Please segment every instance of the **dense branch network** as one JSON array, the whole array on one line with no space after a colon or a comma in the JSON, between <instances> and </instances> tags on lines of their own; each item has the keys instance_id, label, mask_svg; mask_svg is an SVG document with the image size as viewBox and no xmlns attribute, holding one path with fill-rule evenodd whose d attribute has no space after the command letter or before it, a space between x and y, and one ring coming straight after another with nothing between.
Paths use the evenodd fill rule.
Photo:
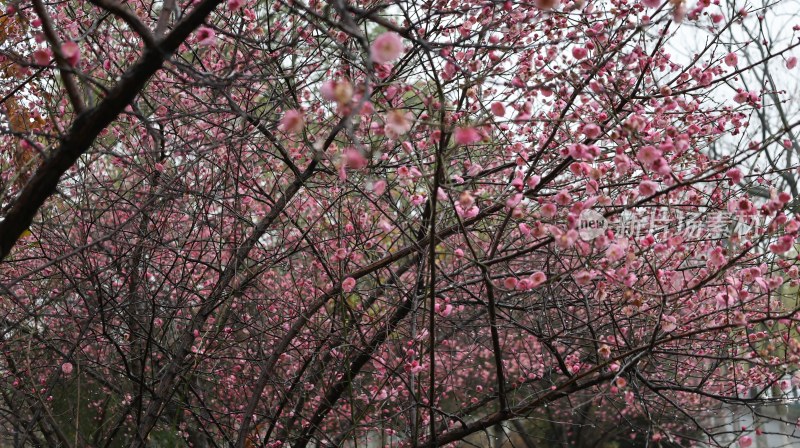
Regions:
<instances>
[{"instance_id":1,"label":"dense branch network","mask_svg":"<svg viewBox=\"0 0 800 448\"><path fill-rule=\"evenodd\" d=\"M0 290L3 306L0 324L0 443L12 446L151 446L184 443L194 447L435 446L484 443L499 435L527 446L595 446L599 443L749 445L762 433L763 405L784 402L800 382L798 337L797 188L796 126L791 88L773 73L797 69L795 23L776 25L785 2L743 7L734 2L584 1L253 1L249 0L44 2L22 0L4 3L0 26ZM734 427L711 418L733 408L751 413L751 427ZM681 54L687 35L697 47Z\"/></svg>"}]
</instances>

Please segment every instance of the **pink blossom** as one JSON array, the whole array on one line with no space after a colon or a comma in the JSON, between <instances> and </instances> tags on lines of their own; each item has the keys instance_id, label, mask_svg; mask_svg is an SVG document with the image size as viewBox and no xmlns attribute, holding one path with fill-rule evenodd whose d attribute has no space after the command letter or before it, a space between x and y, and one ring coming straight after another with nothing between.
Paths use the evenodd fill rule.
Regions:
<instances>
[{"instance_id":1,"label":"pink blossom","mask_svg":"<svg viewBox=\"0 0 800 448\"><path fill-rule=\"evenodd\" d=\"M640 183L638 188L639 192L642 196L651 196L658 191L658 186L654 181L645 180Z\"/></svg>"},{"instance_id":2,"label":"pink blossom","mask_svg":"<svg viewBox=\"0 0 800 448\"><path fill-rule=\"evenodd\" d=\"M291 109L286 111L280 121L278 129L284 132L295 134L300 133L303 129L305 125L304 117L301 111L295 109Z\"/></svg>"},{"instance_id":3,"label":"pink blossom","mask_svg":"<svg viewBox=\"0 0 800 448\"><path fill-rule=\"evenodd\" d=\"M555 233L555 242L558 247L562 249L568 249L573 247L577 241L579 237L578 231L574 229L571 229L565 232L559 232L561 231Z\"/></svg>"},{"instance_id":4,"label":"pink blossom","mask_svg":"<svg viewBox=\"0 0 800 448\"><path fill-rule=\"evenodd\" d=\"M202 26L198 28L196 36L198 46L204 47L213 46L216 42L216 35L214 30L208 27Z\"/></svg>"},{"instance_id":5,"label":"pink blossom","mask_svg":"<svg viewBox=\"0 0 800 448\"><path fill-rule=\"evenodd\" d=\"M602 133L601 127L593 123L584 125L583 132L586 137L592 139L597 139Z\"/></svg>"},{"instance_id":6,"label":"pink blossom","mask_svg":"<svg viewBox=\"0 0 800 448\"><path fill-rule=\"evenodd\" d=\"M474 198L470 193L465 191L460 194L458 202L461 207L465 209L467 209L473 206L475 202Z\"/></svg>"},{"instance_id":7,"label":"pink blossom","mask_svg":"<svg viewBox=\"0 0 800 448\"><path fill-rule=\"evenodd\" d=\"M661 4L661 0L642 0L642 4L649 8L658 8Z\"/></svg>"},{"instance_id":8,"label":"pink blossom","mask_svg":"<svg viewBox=\"0 0 800 448\"><path fill-rule=\"evenodd\" d=\"M342 290L349 293L350 292L354 289L356 285L356 281L355 279L351 277L347 277L342 283Z\"/></svg>"},{"instance_id":9,"label":"pink blossom","mask_svg":"<svg viewBox=\"0 0 800 448\"><path fill-rule=\"evenodd\" d=\"M347 259L349 252L347 248L341 247L337 248L332 259L335 261L341 261Z\"/></svg>"},{"instance_id":10,"label":"pink blossom","mask_svg":"<svg viewBox=\"0 0 800 448\"><path fill-rule=\"evenodd\" d=\"M467 175L472 177L476 176L480 173L482 172L483 168L480 164L474 163L469 166L469 167L467 171Z\"/></svg>"},{"instance_id":11,"label":"pink blossom","mask_svg":"<svg viewBox=\"0 0 800 448\"><path fill-rule=\"evenodd\" d=\"M588 50L586 48L577 46L572 48L571 52L574 59L579 60L586 58L588 54Z\"/></svg>"},{"instance_id":12,"label":"pink blossom","mask_svg":"<svg viewBox=\"0 0 800 448\"><path fill-rule=\"evenodd\" d=\"M241 8L243 4L243 0L228 0L227 5L229 10L232 11L236 11L240 9Z\"/></svg>"},{"instance_id":13,"label":"pink blossom","mask_svg":"<svg viewBox=\"0 0 800 448\"><path fill-rule=\"evenodd\" d=\"M481 137L477 130L471 127L458 127L454 132L454 140L457 145L469 145L480 141Z\"/></svg>"},{"instance_id":14,"label":"pink blossom","mask_svg":"<svg viewBox=\"0 0 800 448\"><path fill-rule=\"evenodd\" d=\"M637 154L637 159L644 164L648 166L652 164L662 156L661 151L650 145L641 147Z\"/></svg>"},{"instance_id":15,"label":"pink blossom","mask_svg":"<svg viewBox=\"0 0 800 448\"><path fill-rule=\"evenodd\" d=\"M537 271L529 276L530 286L532 289L544 283L548 279L545 273L541 271Z\"/></svg>"},{"instance_id":16,"label":"pink blossom","mask_svg":"<svg viewBox=\"0 0 800 448\"><path fill-rule=\"evenodd\" d=\"M780 237L776 243L769 245L770 251L776 254L782 254L791 250L794 243L794 237L790 235L785 235Z\"/></svg>"},{"instance_id":17,"label":"pink blossom","mask_svg":"<svg viewBox=\"0 0 800 448\"><path fill-rule=\"evenodd\" d=\"M723 266L727 261L723 253L723 249L720 247L716 247L710 251L708 257L708 261L707 263L710 268L719 268Z\"/></svg>"},{"instance_id":18,"label":"pink blossom","mask_svg":"<svg viewBox=\"0 0 800 448\"><path fill-rule=\"evenodd\" d=\"M590 284L595 275L594 271L585 270L581 270L571 274L577 285L585 286Z\"/></svg>"},{"instance_id":19,"label":"pink blossom","mask_svg":"<svg viewBox=\"0 0 800 448\"><path fill-rule=\"evenodd\" d=\"M320 94L324 100L338 103L339 105L343 105L349 103L353 96L353 88L351 83L346 80L333 81L333 80L324 81L320 89Z\"/></svg>"},{"instance_id":20,"label":"pink blossom","mask_svg":"<svg viewBox=\"0 0 800 448\"><path fill-rule=\"evenodd\" d=\"M741 181L743 177L742 173L739 169L735 168L732 168L726 172L726 177L731 180L730 181L731 184L738 184L736 183L742 182Z\"/></svg>"},{"instance_id":21,"label":"pink blossom","mask_svg":"<svg viewBox=\"0 0 800 448\"><path fill-rule=\"evenodd\" d=\"M381 196L385 191L386 190L387 182L384 180L378 180L372 183L372 190L377 196Z\"/></svg>"},{"instance_id":22,"label":"pink blossom","mask_svg":"<svg viewBox=\"0 0 800 448\"><path fill-rule=\"evenodd\" d=\"M669 333L677 329L677 319L673 316L665 315L662 316L661 327L664 332Z\"/></svg>"},{"instance_id":23,"label":"pink blossom","mask_svg":"<svg viewBox=\"0 0 800 448\"><path fill-rule=\"evenodd\" d=\"M477 206L473 206L469 208L464 208L457 204L455 208L458 215L463 218L468 219L472 218L478 215L480 210Z\"/></svg>"},{"instance_id":24,"label":"pink blossom","mask_svg":"<svg viewBox=\"0 0 800 448\"><path fill-rule=\"evenodd\" d=\"M725 64L731 67L732 67L736 66L738 62L738 58L736 54L732 52L727 54L724 58L724 60Z\"/></svg>"},{"instance_id":25,"label":"pink blossom","mask_svg":"<svg viewBox=\"0 0 800 448\"><path fill-rule=\"evenodd\" d=\"M401 110L391 110L384 116L385 126L384 130L389 138L395 139L400 136L406 134L412 127L413 114L410 112L405 112Z\"/></svg>"},{"instance_id":26,"label":"pink blossom","mask_svg":"<svg viewBox=\"0 0 800 448\"><path fill-rule=\"evenodd\" d=\"M371 45L370 50L370 54L373 62L380 64L383 64L391 62L400 57L403 51L403 41L399 34L392 32L386 32L376 38Z\"/></svg>"},{"instance_id":27,"label":"pink blossom","mask_svg":"<svg viewBox=\"0 0 800 448\"><path fill-rule=\"evenodd\" d=\"M61 369L64 375L70 375L73 371L73 367L72 363L68 362L66 362L62 364Z\"/></svg>"},{"instance_id":28,"label":"pink blossom","mask_svg":"<svg viewBox=\"0 0 800 448\"><path fill-rule=\"evenodd\" d=\"M617 172L621 175L626 174L630 169L632 165L632 162L628 156L624 154L617 154L614 158L614 162Z\"/></svg>"},{"instance_id":29,"label":"pink blossom","mask_svg":"<svg viewBox=\"0 0 800 448\"><path fill-rule=\"evenodd\" d=\"M502 103L498 102L494 102L490 107L491 108L491 112L496 116L501 117L505 115L506 111L505 112L505 107Z\"/></svg>"},{"instance_id":30,"label":"pink blossom","mask_svg":"<svg viewBox=\"0 0 800 448\"><path fill-rule=\"evenodd\" d=\"M606 252L606 257L611 261L615 261L620 259L625 256L626 251L624 246L620 244L615 243L615 244L610 245Z\"/></svg>"},{"instance_id":31,"label":"pink blossom","mask_svg":"<svg viewBox=\"0 0 800 448\"><path fill-rule=\"evenodd\" d=\"M786 59L786 68L791 70L792 69L796 67L798 61L797 57L792 56Z\"/></svg>"},{"instance_id":32,"label":"pink blossom","mask_svg":"<svg viewBox=\"0 0 800 448\"><path fill-rule=\"evenodd\" d=\"M572 196L569 191L570 190L565 189L561 189L555 196L555 200L557 204L562 206L566 206L571 204L573 200Z\"/></svg>"},{"instance_id":33,"label":"pink blossom","mask_svg":"<svg viewBox=\"0 0 800 448\"><path fill-rule=\"evenodd\" d=\"M447 303L442 306L443 305L437 304L435 306L435 311L440 315L443 317L447 317L451 314L453 310L453 306L451 304Z\"/></svg>"},{"instance_id":34,"label":"pink blossom","mask_svg":"<svg viewBox=\"0 0 800 448\"><path fill-rule=\"evenodd\" d=\"M671 172L671 168L668 162L663 158L657 158L650 166L650 168L660 175L665 176L669 175Z\"/></svg>"},{"instance_id":35,"label":"pink blossom","mask_svg":"<svg viewBox=\"0 0 800 448\"><path fill-rule=\"evenodd\" d=\"M550 10L556 8L559 4L559 0L535 0L534 4L535 4L537 8L544 10Z\"/></svg>"},{"instance_id":36,"label":"pink blossom","mask_svg":"<svg viewBox=\"0 0 800 448\"><path fill-rule=\"evenodd\" d=\"M80 49L77 43L73 41L65 41L61 47L61 51L67 63L71 66L76 67L80 61Z\"/></svg>"},{"instance_id":37,"label":"pink blossom","mask_svg":"<svg viewBox=\"0 0 800 448\"><path fill-rule=\"evenodd\" d=\"M46 48L38 49L33 52L33 59L36 64L44 66L49 64L52 58L51 51Z\"/></svg>"},{"instance_id":38,"label":"pink blossom","mask_svg":"<svg viewBox=\"0 0 800 448\"><path fill-rule=\"evenodd\" d=\"M738 443L739 447L744 448L749 448L752 444L753 442L752 437L748 436L749 435L744 435L739 438Z\"/></svg>"},{"instance_id":39,"label":"pink blossom","mask_svg":"<svg viewBox=\"0 0 800 448\"><path fill-rule=\"evenodd\" d=\"M546 218L551 218L556 215L557 211L557 207L552 203L547 203L543 205L542 206L540 210L541 215Z\"/></svg>"},{"instance_id":40,"label":"pink blossom","mask_svg":"<svg viewBox=\"0 0 800 448\"><path fill-rule=\"evenodd\" d=\"M511 209L517 206L521 201L523 197L522 193L517 193L512 196L506 201L506 208Z\"/></svg>"},{"instance_id":41,"label":"pink blossom","mask_svg":"<svg viewBox=\"0 0 800 448\"><path fill-rule=\"evenodd\" d=\"M359 170L364 168L370 163L367 159L359 150L355 148L350 147L345 149L343 153L343 164L346 168Z\"/></svg>"}]
</instances>

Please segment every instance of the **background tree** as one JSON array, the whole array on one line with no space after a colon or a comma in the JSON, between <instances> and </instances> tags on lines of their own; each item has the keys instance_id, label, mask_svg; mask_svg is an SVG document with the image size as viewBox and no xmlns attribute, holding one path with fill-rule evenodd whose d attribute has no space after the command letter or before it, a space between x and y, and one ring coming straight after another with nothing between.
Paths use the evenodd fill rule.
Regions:
<instances>
[{"instance_id":1,"label":"background tree","mask_svg":"<svg viewBox=\"0 0 800 448\"><path fill-rule=\"evenodd\" d=\"M323 2L245 1L45 3L33 0L4 3L1 89L3 102L0 246L2 295L2 434L10 446L137 446L185 443L195 446L447 445L498 428L515 428L529 442L579 446L625 438L668 445L752 443L749 429L719 427L706 418L724 403L757 404L782 398L768 389L788 390L798 362L797 300L783 284L797 286L795 193L783 175L797 168L791 156L765 170L758 163L793 133L797 123L780 111L781 82L768 76L776 62L794 70L795 35L756 53L738 47L758 39L752 32L768 20L762 8L737 4L634 2ZM694 55L673 57L670 44L690 36L703 44ZM774 114L786 118L752 136L751 122L775 123ZM602 232L584 228L589 220L606 225Z\"/></svg>"}]
</instances>

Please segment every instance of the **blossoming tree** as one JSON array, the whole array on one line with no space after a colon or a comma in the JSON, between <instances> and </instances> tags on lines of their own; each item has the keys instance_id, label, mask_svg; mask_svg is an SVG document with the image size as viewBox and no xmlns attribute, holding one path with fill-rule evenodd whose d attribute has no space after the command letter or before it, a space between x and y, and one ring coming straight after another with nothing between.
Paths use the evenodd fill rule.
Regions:
<instances>
[{"instance_id":1,"label":"blossoming tree","mask_svg":"<svg viewBox=\"0 0 800 448\"><path fill-rule=\"evenodd\" d=\"M759 53L746 50L778 4L662 1L344 1L167 0L155 2L5 0L0 18L0 141L1 435L9 446L157 446L184 442L192 446L441 446L479 439L485 430L513 429L532 447L541 436L569 447L632 439L632 443L752 445L762 429L722 427L707 419L723 404L756 405L781 398L799 364L796 236L794 157L766 164L777 151L793 151L796 123L788 119L751 131L786 99L779 80L760 75L777 64L796 71L795 34ZM704 43L692 54L681 54L681 39Z\"/></svg>"}]
</instances>

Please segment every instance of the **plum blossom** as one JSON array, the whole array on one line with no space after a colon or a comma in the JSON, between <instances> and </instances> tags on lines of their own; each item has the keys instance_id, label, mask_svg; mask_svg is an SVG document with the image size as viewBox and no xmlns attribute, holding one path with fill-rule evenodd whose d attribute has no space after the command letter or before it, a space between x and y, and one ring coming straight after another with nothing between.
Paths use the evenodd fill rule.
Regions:
<instances>
[{"instance_id":1,"label":"plum blossom","mask_svg":"<svg viewBox=\"0 0 800 448\"><path fill-rule=\"evenodd\" d=\"M726 176L730 181L731 185L739 183L742 180L743 176L741 171L737 168L732 168L726 172Z\"/></svg>"},{"instance_id":2,"label":"plum blossom","mask_svg":"<svg viewBox=\"0 0 800 448\"><path fill-rule=\"evenodd\" d=\"M458 204L464 209L468 209L473 206L475 202L474 198L470 193L465 191L461 193L459 197Z\"/></svg>"},{"instance_id":3,"label":"plum blossom","mask_svg":"<svg viewBox=\"0 0 800 448\"><path fill-rule=\"evenodd\" d=\"M545 273L541 271L537 271L529 276L530 288L534 288L544 283L548 279Z\"/></svg>"},{"instance_id":4,"label":"plum blossom","mask_svg":"<svg viewBox=\"0 0 800 448\"><path fill-rule=\"evenodd\" d=\"M356 280L352 277L347 277L342 283L342 290L345 292L352 292L356 285Z\"/></svg>"},{"instance_id":5,"label":"plum blossom","mask_svg":"<svg viewBox=\"0 0 800 448\"><path fill-rule=\"evenodd\" d=\"M280 121L278 129L284 132L295 134L300 133L303 129L305 125L304 117L301 111L295 109L291 109L286 111Z\"/></svg>"},{"instance_id":6,"label":"plum blossom","mask_svg":"<svg viewBox=\"0 0 800 448\"><path fill-rule=\"evenodd\" d=\"M353 96L353 88L351 83L347 80L329 80L324 82L320 88L320 94L324 100L338 103L339 105L343 105L349 103Z\"/></svg>"},{"instance_id":7,"label":"plum blossom","mask_svg":"<svg viewBox=\"0 0 800 448\"><path fill-rule=\"evenodd\" d=\"M519 281L517 278L513 277L508 277L504 279L503 284L504 288L510 290L516 289L515 288Z\"/></svg>"},{"instance_id":8,"label":"plum blossom","mask_svg":"<svg viewBox=\"0 0 800 448\"><path fill-rule=\"evenodd\" d=\"M202 26L198 28L196 36L197 40L197 44L202 47L207 47L215 45L216 41L216 35L214 30L208 27Z\"/></svg>"},{"instance_id":9,"label":"plum blossom","mask_svg":"<svg viewBox=\"0 0 800 448\"><path fill-rule=\"evenodd\" d=\"M596 273L590 270L581 270L572 274L573 279L575 280L576 284L583 286L589 285L594 277Z\"/></svg>"},{"instance_id":10,"label":"plum blossom","mask_svg":"<svg viewBox=\"0 0 800 448\"><path fill-rule=\"evenodd\" d=\"M583 127L583 132L586 137L592 139L597 139L602 133L602 129L598 125L593 123L589 123Z\"/></svg>"},{"instance_id":11,"label":"plum blossom","mask_svg":"<svg viewBox=\"0 0 800 448\"><path fill-rule=\"evenodd\" d=\"M626 250L623 244L615 243L610 245L606 251L606 257L611 261L615 261L620 259L625 256Z\"/></svg>"},{"instance_id":12,"label":"plum blossom","mask_svg":"<svg viewBox=\"0 0 800 448\"><path fill-rule=\"evenodd\" d=\"M370 50L370 55L373 61L379 64L383 64L391 62L400 57L403 51L403 41L399 34L392 32L386 32L376 38L371 45Z\"/></svg>"},{"instance_id":13,"label":"plum blossom","mask_svg":"<svg viewBox=\"0 0 800 448\"><path fill-rule=\"evenodd\" d=\"M644 164L649 166L662 157L662 152L653 146L649 145L641 147L637 154L637 159Z\"/></svg>"},{"instance_id":14,"label":"plum blossom","mask_svg":"<svg viewBox=\"0 0 800 448\"><path fill-rule=\"evenodd\" d=\"M523 195L521 193L517 193L512 196L506 201L506 206L508 209L512 209L518 205L522 200L523 199Z\"/></svg>"},{"instance_id":15,"label":"plum blossom","mask_svg":"<svg viewBox=\"0 0 800 448\"><path fill-rule=\"evenodd\" d=\"M569 191L570 190L565 189L561 189L555 196L556 203L562 206L567 206L571 204L573 200L572 196Z\"/></svg>"},{"instance_id":16,"label":"plum blossom","mask_svg":"<svg viewBox=\"0 0 800 448\"><path fill-rule=\"evenodd\" d=\"M66 362L62 364L61 369L64 375L70 375L73 371L73 367L72 363L68 362Z\"/></svg>"},{"instance_id":17,"label":"plum blossom","mask_svg":"<svg viewBox=\"0 0 800 448\"><path fill-rule=\"evenodd\" d=\"M661 322L661 328L664 332L669 333L673 332L677 327L677 319L673 316L667 315L663 315Z\"/></svg>"},{"instance_id":18,"label":"plum blossom","mask_svg":"<svg viewBox=\"0 0 800 448\"><path fill-rule=\"evenodd\" d=\"M557 208L555 204L551 203L546 203L541 206L540 211L541 215L546 218L551 218L555 216L557 212Z\"/></svg>"},{"instance_id":19,"label":"plum blossom","mask_svg":"<svg viewBox=\"0 0 800 448\"><path fill-rule=\"evenodd\" d=\"M70 66L75 67L77 66L80 60L80 49L77 43L73 41L68 41L63 43L61 47L61 51L66 61Z\"/></svg>"},{"instance_id":20,"label":"plum blossom","mask_svg":"<svg viewBox=\"0 0 800 448\"><path fill-rule=\"evenodd\" d=\"M540 9L545 10L550 10L556 8L559 4L559 0L535 0L534 4Z\"/></svg>"},{"instance_id":21,"label":"plum blossom","mask_svg":"<svg viewBox=\"0 0 800 448\"><path fill-rule=\"evenodd\" d=\"M579 60L586 58L588 54L588 50L586 48L577 46L572 48L571 52L574 59Z\"/></svg>"},{"instance_id":22,"label":"plum blossom","mask_svg":"<svg viewBox=\"0 0 800 448\"><path fill-rule=\"evenodd\" d=\"M33 58L35 63L39 65L47 65L51 62L52 56L51 52L47 47L42 49L38 49L33 52Z\"/></svg>"},{"instance_id":23,"label":"plum blossom","mask_svg":"<svg viewBox=\"0 0 800 448\"><path fill-rule=\"evenodd\" d=\"M410 112L405 112L401 110L391 110L384 116L385 125L384 130L387 136L394 139L407 133L412 127L413 114Z\"/></svg>"},{"instance_id":24,"label":"plum blossom","mask_svg":"<svg viewBox=\"0 0 800 448\"><path fill-rule=\"evenodd\" d=\"M480 210L477 206L473 206L468 208L464 208L457 204L455 207L456 213L461 217L466 219L470 219L478 215Z\"/></svg>"},{"instance_id":25,"label":"plum blossom","mask_svg":"<svg viewBox=\"0 0 800 448\"><path fill-rule=\"evenodd\" d=\"M708 257L708 262L707 260L708 267L713 269L722 267L727 261L725 257L723 252L723 248L719 247L716 247L710 251Z\"/></svg>"},{"instance_id":26,"label":"plum blossom","mask_svg":"<svg viewBox=\"0 0 800 448\"><path fill-rule=\"evenodd\" d=\"M794 237L790 235L785 235L780 237L777 242L770 245L769 246L770 251L776 254L782 254L791 250L794 243Z\"/></svg>"},{"instance_id":27,"label":"plum blossom","mask_svg":"<svg viewBox=\"0 0 800 448\"><path fill-rule=\"evenodd\" d=\"M372 190L375 195L380 196L385 192L387 186L387 182L384 180L377 180L373 182L371 186Z\"/></svg>"},{"instance_id":28,"label":"plum blossom","mask_svg":"<svg viewBox=\"0 0 800 448\"><path fill-rule=\"evenodd\" d=\"M365 168L369 163L366 157L358 149L351 147L347 147L343 152L343 166L350 169L354 169L359 170Z\"/></svg>"},{"instance_id":29,"label":"plum blossom","mask_svg":"<svg viewBox=\"0 0 800 448\"><path fill-rule=\"evenodd\" d=\"M738 58L736 54L732 52L730 53L729 53L724 57L724 61L727 66L733 67L737 65L738 63Z\"/></svg>"},{"instance_id":30,"label":"plum blossom","mask_svg":"<svg viewBox=\"0 0 800 448\"><path fill-rule=\"evenodd\" d=\"M558 231L554 232L555 242L558 247L562 249L568 249L574 246L579 239L579 235L578 231L574 229L571 229L565 232Z\"/></svg>"},{"instance_id":31,"label":"plum blossom","mask_svg":"<svg viewBox=\"0 0 800 448\"><path fill-rule=\"evenodd\" d=\"M438 314L443 317L447 317L448 316L452 313L453 309L453 305L449 303L442 305L438 303L434 305L434 311Z\"/></svg>"},{"instance_id":32,"label":"plum blossom","mask_svg":"<svg viewBox=\"0 0 800 448\"><path fill-rule=\"evenodd\" d=\"M658 191L658 187L657 183L649 180L645 180L640 183L638 188L639 192L642 196L652 196Z\"/></svg>"},{"instance_id":33,"label":"plum blossom","mask_svg":"<svg viewBox=\"0 0 800 448\"><path fill-rule=\"evenodd\" d=\"M496 116L501 117L505 115L506 111L505 112L505 107L502 103L498 102L494 102L490 107L492 114Z\"/></svg>"},{"instance_id":34,"label":"plum blossom","mask_svg":"<svg viewBox=\"0 0 800 448\"><path fill-rule=\"evenodd\" d=\"M791 70L797 66L798 59L794 56L790 56L792 57L787 58L785 65L786 65L786 68Z\"/></svg>"},{"instance_id":35,"label":"plum blossom","mask_svg":"<svg viewBox=\"0 0 800 448\"><path fill-rule=\"evenodd\" d=\"M457 145L468 145L476 143L480 141L481 137L477 130L471 127L458 127L454 132L453 136L454 140Z\"/></svg>"}]
</instances>

